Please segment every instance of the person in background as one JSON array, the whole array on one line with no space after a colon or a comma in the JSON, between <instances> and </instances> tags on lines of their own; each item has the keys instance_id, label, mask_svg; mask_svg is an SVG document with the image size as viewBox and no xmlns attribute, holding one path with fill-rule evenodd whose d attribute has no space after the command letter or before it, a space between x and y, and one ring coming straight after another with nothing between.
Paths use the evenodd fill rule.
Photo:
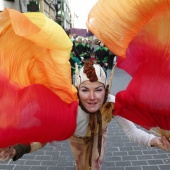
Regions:
<instances>
[{"instance_id":1,"label":"person in background","mask_svg":"<svg viewBox=\"0 0 170 170\"><path fill-rule=\"evenodd\" d=\"M84 39L83 42L83 44L85 48L85 52L83 58L84 56L84 60L86 60L90 59L90 45L86 39Z\"/></svg>"},{"instance_id":2,"label":"person in background","mask_svg":"<svg viewBox=\"0 0 170 170\"><path fill-rule=\"evenodd\" d=\"M79 55L77 48L76 50L75 39L77 36L76 34L73 34L71 38L70 31L71 30L65 29L65 31L68 36L71 40L73 44L72 49L70 54L70 58L69 60L71 67L71 74L72 84L73 82L73 76L75 71L75 67L76 63L80 66L83 65L83 62L80 56Z\"/></svg>"},{"instance_id":3,"label":"person in background","mask_svg":"<svg viewBox=\"0 0 170 170\"><path fill-rule=\"evenodd\" d=\"M86 48L84 43L83 42L82 37L79 36L76 44L75 43L76 47L77 51L78 51L79 55L83 60L84 58L84 57L87 53L86 52Z\"/></svg>"},{"instance_id":4,"label":"person in background","mask_svg":"<svg viewBox=\"0 0 170 170\"><path fill-rule=\"evenodd\" d=\"M95 63L96 63L95 52L91 52L90 55L90 60L91 60Z\"/></svg>"},{"instance_id":5,"label":"person in background","mask_svg":"<svg viewBox=\"0 0 170 170\"><path fill-rule=\"evenodd\" d=\"M108 69L112 69L112 68L114 64L114 62L115 54L109 50L108 60L107 61L108 65Z\"/></svg>"},{"instance_id":6,"label":"person in background","mask_svg":"<svg viewBox=\"0 0 170 170\"><path fill-rule=\"evenodd\" d=\"M108 63L109 49L107 47L106 48L102 42L100 42L100 46L97 48L95 54L96 52L96 55L97 63L101 65L101 66L105 71L106 72L108 68L108 64L107 61Z\"/></svg>"},{"instance_id":7,"label":"person in background","mask_svg":"<svg viewBox=\"0 0 170 170\"><path fill-rule=\"evenodd\" d=\"M94 52L94 41L92 39L89 43L90 47L90 53L93 52Z\"/></svg>"},{"instance_id":8,"label":"person in background","mask_svg":"<svg viewBox=\"0 0 170 170\"><path fill-rule=\"evenodd\" d=\"M71 69L71 74L72 84L73 82L73 78L75 70L76 62L72 53L70 55L69 63L70 61Z\"/></svg>"},{"instance_id":9,"label":"person in background","mask_svg":"<svg viewBox=\"0 0 170 170\"><path fill-rule=\"evenodd\" d=\"M75 41L78 36L76 35L78 34L73 34L71 38L72 41Z\"/></svg>"},{"instance_id":10,"label":"person in background","mask_svg":"<svg viewBox=\"0 0 170 170\"><path fill-rule=\"evenodd\" d=\"M96 52L96 50L99 48L100 44L99 46L100 42L98 39L93 39L92 44L93 42L93 51Z\"/></svg>"}]
</instances>

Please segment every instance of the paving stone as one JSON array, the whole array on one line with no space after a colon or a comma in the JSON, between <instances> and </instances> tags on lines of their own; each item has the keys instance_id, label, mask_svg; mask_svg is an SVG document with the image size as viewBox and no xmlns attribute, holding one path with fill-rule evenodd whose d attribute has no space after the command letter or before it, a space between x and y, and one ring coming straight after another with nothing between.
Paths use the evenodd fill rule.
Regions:
<instances>
[{"instance_id":1,"label":"paving stone","mask_svg":"<svg viewBox=\"0 0 170 170\"><path fill-rule=\"evenodd\" d=\"M11 169L12 170L31 170L31 166L21 166L17 165L17 167L16 165L14 169ZM10 169L9 169L9 170L10 170Z\"/></svg>"},{"instance_id":2,"label":"paving stone","mask_svg":"<svg viewBox=\"0 0 170 170\"><path fill-rule=\"evenodd\" d=\"M124 151L120 151L116 152L113 152L113 156L121 156L128 155L128 151L124 152L126 151L122 152Z\"/></svg>"},{"instance_id":3,"label":"paving stone","mask_svg":"<svg viewBox=\"0 0 170 170\"><path fill-rule=\"evenodd\" d=\"M40 161L45 160L51 160L52 156L48 156L42 155L44 156L39 155L37 156L36 156L35 160L42 160Z\"/></svg>"},{"instance_id":4,"label":"paving stone","mask_svg":"<svg viewBox=\"0 0 170 170\"><path fill-rule=\"evenodd\" d=\"M57 166L58 162L57 160L55 161L43 160L45 161L42 161L41 165L50 166Z\"/></svg>"},{"instance_id":5,"label":"paving stone","mask_svg":"<svg viewBox=\"0 0 170 170\"><path fill-rule=\"evenodd\" d=\"M117 167L121 166L119 167L131 166L131 161L118 161L120 162L115 162L115 166Z\"/></svg>"},{"instance_id":6,"label":"paving stone","mask_svg":"<svg viewBox=\"0 0 170 170\"><path fill-rule=\"evenodd\" d=\"M131 150L127 153L130 155L143 155L142 151L131 151Z\"/></svg>"},{"instance_id":7,"label":"paving stone","mask_svg":"<svg viewBox=\"0 0 170 170\"><path fill-rule=\"evenodd\" d=\"M3 164L5 165L0 165L0 170L11 170L16 166L12 165L6 164L7 165Z\"/></svg>"},{"instance_id":8,"label":"paving stone","mask_svg":"<svg viewBox=\"0 0 170 170\"><path fill-rule=\"evenodd\" d=\"M117 168L113 167L115 168L109 168L106 170L124 170L124 167L115 167ZM107 169L102 169L105 170Z\"/></svg>"},{"instance_id":9,"label":"paving stone","mask_svg":"<svg viewBox=\"0 0 170 170\"><path fill-rule=\"evenodd\" d=\"M143 160L141 161L131 161L133 167L134 166L139 166L144 165L148 165L147 161Z\"/></svg>"},{"instance_id":10,"label":"paving stone","mask_svg":"<svg viewBox=\"0 0 170 170\"><path fill-rule=\"evenodd\" d=\"M118 156L120 157L116 156L111 157L105 156L104 160L107 161L122 161L122 157Z\"/></svg>"},{"instance_id":11,"label":"paving stone","mask_svg":"<svg viewBox=\"0 0 170 170\"><path fill-rule=\"evenodd\" d=\"M110 148L106 147L105 151L107 152L111 151L109 152L118 151L121 149L118 147L108 147ZM109 140L109 139L108 138L108 140Z\"/></svg>"},{"instance_id":12,"label":"paving stone","mask_svg":"<svg viewBox=\"0 0 170 170\"><path fill-rule=\"evenodd\" d=\"M166 164L170 164L170 159L163 159L164 163Z\"/></svg>"},{"instance_id":13,"label":"paving stone","mask_svg":"<svg viewBox=\"0 0 170 170\"><path fill-rule=\"evenodd\" d=\"M142 170L142 168L140 167L125 167L124 170Z\"/></svg>"},{"instance_id":14,"label":"paving stone","mask_svg":"<svg viewBox=\"0 0 170 170\"><path fill-rule=\"evenodd\" d=\"M135 155L136 156L131 156L127 155L129 156L122 156L122 160L124 161L129 160L137 160L137 156Z\"/></svg>"},{"instance_id":15,"label":"paving stone","mask_svg":"<svg viewBox=\"0 0 170 170\"><path fill-rule=\"evenodd\" d=\"M170 165L158 165L158 167L162 170L170 170Z\"/></svg>"},{"instance_id":16,"label":"paving stone","mask_svg":"<svg viewBox=\"0 0 170 170\"><path fill-rule=\"evenodd\" d=\"M29 160L25 162L25 165L41 165L41 161Z\"/></svg>"},{"instance_id":17,"label":"paving stone","mask_svg":"<svg viewBox=\"0 0 170 170\"><path fill-rule=\"evenodd\" d=\"M12 159L9 163L9 164L18 165L24 165L26 161L27 160L21 159L17 161L12 161Z\"/></svg>"},{"instance_id":18,"label":"paving stone","mask_svg":"<svg viewBox=\"0 0 170 170\"><path fill-rule=\"evenodd\" d=\"M151 165L155 165L160 164L158 165L163 164L164 164L163 160L158 159L160 160L156 159L153 159L155 160L147 160L148 164Z\"/></svg>"},{"instance_id":19,"label":"paving stone","mask_svg":"<svg viewBox=\"0 0 170 170\"><path fill-rule=\"evenodd\" d=\"M30 170L48 170L48 167L38 166L32 166Z\"/></svg>"},{"instance_id":20,"label":"paving stone","mask_svg":"<svg viewBox=\"0 0 170 170\"><path fill-rule=\"evenodd\" d=\"M158 166L142 166L142 170L159 170Z\"/></svg>"},{"instance_id":21,"label":"paving stone","mask_svg":"<svg viewBox=\"0 0 170 170\"><path fill-rule=\"evenodd\" d=\"M153 159L153 156L151 155L137 155L137 158L140 160L146 160Z\"/></svg>"},{"instance_id":22,"label":"paving stone","mask_svg":"<svg viewBox=\"0 0 170 170\"><path fill-rule=\"evenodd\" d=\"M156 155L152 155L153 159L163 159L168 158L168 155L166 154L158 154Z\"/></svg>"},{"instance_id":23,"label":"paving stone","mask_svg":"<svg viewBox=\"0 0 170 170\"><path fill-rule=\"evenodd\" d=\"M62 167L57 167L56 169L56 165L55 167L48 167L48 170L64 170L64 168Z\"/></svg>"}]
</instances>

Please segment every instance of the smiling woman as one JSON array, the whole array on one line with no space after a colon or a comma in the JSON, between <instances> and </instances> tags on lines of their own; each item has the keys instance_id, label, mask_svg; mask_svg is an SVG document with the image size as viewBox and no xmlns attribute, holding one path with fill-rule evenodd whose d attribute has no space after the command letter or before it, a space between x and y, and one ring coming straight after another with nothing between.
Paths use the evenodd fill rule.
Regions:
<instances>
[{"instance_id":1,"label":"smiling woman","mask_svg":"<svg viewBox=\"0 0 170 170\"><path fill-rule=\"evenodd\" d=\"M85 68L79 71L81 72L77 75L76 76L75 84L78 88L78 91L80 102L79 102L86 112L93 113L97 112L105 101L103 100L105 99L107 94L105 90L107 84L105 72L103 70L100 66L96 64L92 65L93 61L92 63L90 59L89 64L87 61L84 67Z\"/></svg>"},{"instance_id":2,"label":"smiling woman","mask_svg":"<svg viewBox=\"0 0 170 170\"><path fill-rule=\"evenodd\" d=\"M88 170L90 166L92 170L100 170L102 164L107 135L107 129L108 123L112 120L114 112L114 104L115 100L114 96L108 93L108 84L106 80L106 76L104 70L99 66L101 65L94 64L92 60L88 60L90 61L86 61L84 67L81 68L79 72L76 73L75 82L75 86L77 87L78 91L79 102L77 118L77 125L76 130L74 134L70 139L70 144L71 148L76 164L77 170ZM134 124L126 119L118 116L114 116L115 119L120 126L124 131L131 141L137 142L138 144L142 144L146 146L158 146L158 142L162 146L160 139L141 130L136 128Z\"/></svg>"},{"instance_id":3,"label":"smiling woman","mask_svg":"<svg viewBox=\"0 0 170 170\"><path fill-rule=\"evenodd\" d=\"M93 113L97 111L103 103L104 101L104 96L103 98L101 97L105 95L105 89L104 85L96 81L97 82L84 81L86 82L84 82L80 85L79 92L79 96L82 104L86 109L87 107L87 111Z\"/></svg>"}]
</instances>

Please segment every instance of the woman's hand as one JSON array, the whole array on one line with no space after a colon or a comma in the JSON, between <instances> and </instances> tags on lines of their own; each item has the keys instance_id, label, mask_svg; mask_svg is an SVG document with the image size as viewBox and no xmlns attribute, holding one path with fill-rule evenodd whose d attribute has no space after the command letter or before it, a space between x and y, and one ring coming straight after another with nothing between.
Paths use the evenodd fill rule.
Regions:
<instances>
[{"instance_id":1,"label":"woman's hand","mask_svg":"<svg viewBox=\"0 0 170 170\"><path fill-rule=\"evenodd\" d=\"M154 146L159 148L168 152L170 152L170 141L168 139L163 136L161 137L156 137L151 140L151 146Z\"/></svg>"},{"instance_id":2,"label":"woman's hand","mask_svg":"<svg viewBox=\"0 0 170 170\"><path fill-rule=\"evenodd\" d=\"M165 152L166 151L170 152L170 140L168 139L164 136L161 137L161 141L163 144Z\"/></svg>"},{"instance_id":3,"label":"woman's hand","mask_svg":"<svg viewBox=\"0 0 170 170\"><path fill-rule=\"evenodd\" d=\"M14 148L12 147L6 147L8 148L4 148L0 149L0 161L6 161L11 159L15 156L16 152Z\"/></svg>"}]
</instances>

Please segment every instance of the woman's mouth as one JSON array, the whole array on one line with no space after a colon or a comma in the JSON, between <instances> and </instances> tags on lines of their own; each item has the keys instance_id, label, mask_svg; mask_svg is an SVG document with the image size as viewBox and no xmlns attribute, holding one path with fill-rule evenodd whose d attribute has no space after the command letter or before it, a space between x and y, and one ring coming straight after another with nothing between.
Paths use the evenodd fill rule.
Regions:
<instances>
[{"instance_id":1,"label":"woman's mouth","mask_svg":"<svg viewBox=\"0 0 170 170\"><path fill-rule=\"evenodd\" d=\"M94 102L93 103L89 103L87 104L93 106L97 104L98 103Z\"/></svg>"}]
</instances>

